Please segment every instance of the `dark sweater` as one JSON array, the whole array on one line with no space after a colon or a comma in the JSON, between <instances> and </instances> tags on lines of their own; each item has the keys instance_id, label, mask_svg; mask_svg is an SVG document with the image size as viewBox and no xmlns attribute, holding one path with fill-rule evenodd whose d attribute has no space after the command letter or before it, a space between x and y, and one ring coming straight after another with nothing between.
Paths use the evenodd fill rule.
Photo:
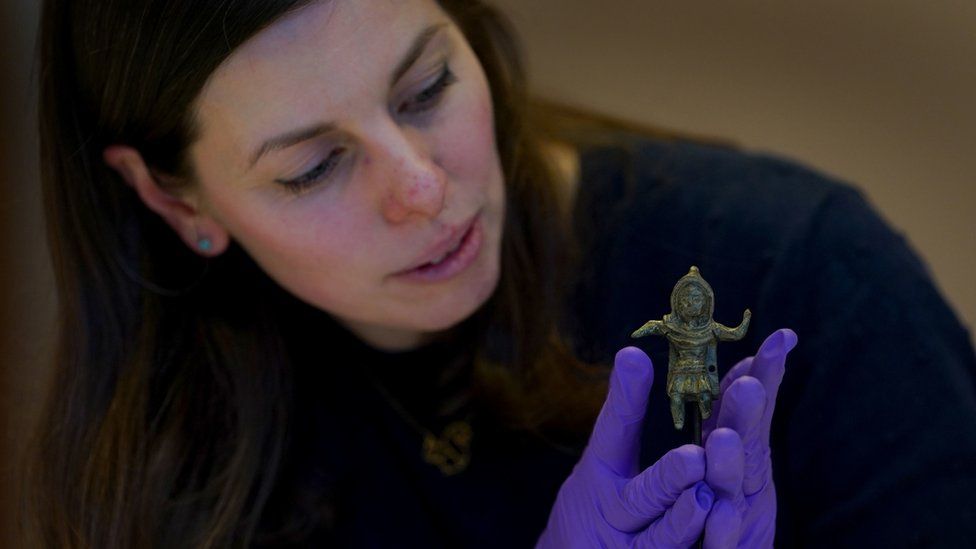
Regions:
<instances>
[{"instance_id":1,"label":"dark sweater","mask_svg":"<svg viewBox=\"0 0 976 549\"><path fill-rule=\"evenodd\" d=\"M778 499L777 547L840 547L967 546L976 534L976 359L969 336L936 290L923 264L852 188L779 158L695 144L654 142L636 138L618 146L595 147L584 152L575 219L585 258L569 302L565 328L582 360L610 364L617 349L635 343L646 350L655 364L655 381L645 425L641 463L646 467L671 448L689 442L687 434L673 430L665 389L667 342L657 337L631 341L629 334L646 321L670 313L669 294L677 279L695 264L716 293L714 320L734 327L747 307L754 313L746 339L718 346L719 374L756 350L763 338L779 327L791 327L799 336L799 346L790 354L774 417L771 446ZM470 369L465 332L413 352L393 354L373 350L333 323L317 341L328 346L328 368L303 363L298 374L297 419L287 464L265 518L267 525L291 524L295 546L392 547L531 547L544 527L556 493L578 459L578 449L564 448L530 435L509 432L482 421L464 396ZM421 460L421 428L436 430L456 418L470 418L475 429L470 467L449 477ZM269 545L287 545L279 536Z\"/></svg>"}]
</instances>

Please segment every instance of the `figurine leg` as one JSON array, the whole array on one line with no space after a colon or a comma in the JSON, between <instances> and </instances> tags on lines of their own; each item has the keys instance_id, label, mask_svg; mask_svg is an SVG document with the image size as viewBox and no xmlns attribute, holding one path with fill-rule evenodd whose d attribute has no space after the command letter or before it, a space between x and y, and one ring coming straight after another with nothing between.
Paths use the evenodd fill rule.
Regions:
<instances>
[{"instance_id":1,"label":"figurine leg","mask_svg":"<svg viewBox=\"0 0 976 549\"><path fill-rule=\"evenodd\" d=\"M701 414L702 420L710 418L712 407L712 396L709 391L705 391L699 394L699 407Z\"/></svg>"},{"instance_id":2,"label":"figurine leg","mask_svg":"<svg viewBox=\"0 0 976 549\"><path fill-rule=\"evenodd\" d=\"M684 424L684 401L680 393L672 393L670 396L670 403L673 420L676 429L681 430Z\"/></svg>"}]
</instances>

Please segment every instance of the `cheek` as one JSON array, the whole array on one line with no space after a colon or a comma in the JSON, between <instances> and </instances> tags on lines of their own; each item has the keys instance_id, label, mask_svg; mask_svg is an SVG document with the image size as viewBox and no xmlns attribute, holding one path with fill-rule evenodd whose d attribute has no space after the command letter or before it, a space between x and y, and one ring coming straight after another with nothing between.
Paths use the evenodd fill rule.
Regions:
<instances>
[{"instance_id":1,"label":"cheek","mask_svg":"<svg viewBox=\"0 0 976 549\"><path fill-rule=\"evenodd\" d=\"M492 108L490 98L485 94L478 94L469 100L458 113L450 115L450 121L440 136L438 148L442 151L440 161L446 172L468 179L474 179L484 184L492 177L498 168L498 159L496 149Z\"/></svg>"},{"instance_id":2,"label":"cheek","mask_svg":"<svg viewBox=\"0 0 976 549\"><path fill-rule=\"evenodd\" d=\"M293 295L314 306L326 311L343 311L361 302L364 294L372 289L381 270L377 268L377 257L368 251L378 248L364 236L369 234L356 220L338 216L326 220L325 216L298 215L293 212L287 223L259 224L251 223L238 226L237 240L271 278ZM360 246L349 246L350 241L364 244Z\"/></svg>"},{"instance_id":3,"label":"cheek","mask_svg":"<svg viewBox=\"0 0 976 549\"><path fill-rule=\"evenodd\" d=\"M303 207L279 215L277 224L267 232L252 234L263 249L261 253L285 270L291 270L301 273L311 273L315 276L326 275L330 278L356 278L348 274L357 266L370 266L376 261L371 251L379 248L373 228L364 224L364 217L351 206L344 209L332 204L321 205L313 200ZM357 246L349 246L354 241Z\"/></svg>"},{"instance_id":4,"label":"cheek","mask_svg":"<svg viewBox=\"0 0 976 549\"><path fill-rule=\"evenodd\" d=\"M211 198L211 202L220 212L221 222L239 244L279 283L292 282L286 285L304 284L304 277L356 278L347 274L348 266L362 264L367 251L376 247L368 238L373 234L362 225L364 218L356 208L347 204L333 204L325 197L310 197L307 201L284 206L270 206L267 199L232 200L223 195ZM363 246L348 246L351 241L359 242Z\"/></svg>"}]
</instances>

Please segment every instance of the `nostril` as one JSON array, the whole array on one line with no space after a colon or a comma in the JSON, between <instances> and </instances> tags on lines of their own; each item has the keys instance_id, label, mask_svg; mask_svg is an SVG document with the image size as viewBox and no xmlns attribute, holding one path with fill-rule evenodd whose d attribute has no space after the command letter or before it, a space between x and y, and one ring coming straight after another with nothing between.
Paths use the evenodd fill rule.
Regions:
<instances>
[{"instance_id":1,"label":"nostril","mask_svg":"<svg viewBox=\"0 0 976 549\"><path fill-rule=\"evenodd\" d=\"M416 169L411 173L401 173L399 182L394 183L394 190L391 197L395 203L393 210L398 210L401 214L418 213L428 217L439 216L446 198L446 182L441 173L435 166L425 166L422 171Z\"/></svg>"}]
</instances>

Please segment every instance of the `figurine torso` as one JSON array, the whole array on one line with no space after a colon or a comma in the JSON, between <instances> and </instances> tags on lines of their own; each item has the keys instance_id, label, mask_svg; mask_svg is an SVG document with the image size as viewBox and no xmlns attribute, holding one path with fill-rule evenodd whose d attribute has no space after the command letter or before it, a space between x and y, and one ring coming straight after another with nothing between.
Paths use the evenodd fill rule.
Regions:
<instances>
[{"instance_id":1,"label":"figurine torso","mask_svg":"<svg viewBox=\"0 0 976 549\"><path fill-rule=\"evenodd\" d=\"M711 322L699 327L690 326L671 315L665 317L666 335L670 345L667 390L669 394L681 394L685 396L691 396L706 390L717 396L718 391L717 376L710 375L709 365L714 365L710 357L714 357L715 337L711 329Z\"/></svg>"},{"instance_id":2,"label":"figurine torso","mask_svg":"<svg viewBox=\"0 0 976 549\"><path fill-rule=\"evenodd\" d=\"M707 367L707 347L713 342L714 338L707 326L702 329L694 330L669 330L668 339L673 347L674 357L673 363L669 365L669 372L691 373L704 372Z\"/></svg>"}]
</instances>

